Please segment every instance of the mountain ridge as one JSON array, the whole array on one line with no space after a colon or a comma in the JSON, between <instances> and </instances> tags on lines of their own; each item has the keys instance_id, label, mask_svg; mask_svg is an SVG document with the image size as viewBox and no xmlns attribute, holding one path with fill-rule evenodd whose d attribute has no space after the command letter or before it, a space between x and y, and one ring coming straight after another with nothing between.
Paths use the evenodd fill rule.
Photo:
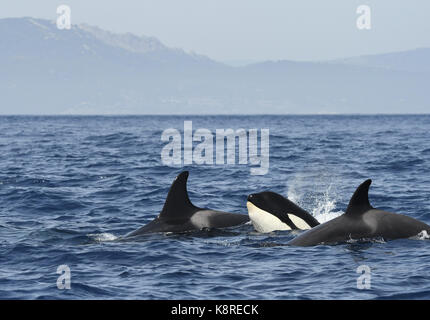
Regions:
<instances>
[{"instance_id":1,"label":"mountain ridge","mask_svg":"<svg viewBox=\"0 0 430 320\"><path fill-rule=\"evenodd\" d=\"M155 37L139 36L129 33L118 34L85 24L73 25L71 30L58 30L54 21L31 18L0 18L0 88L0 93L3 98L0 114L179 114L241 114L338 113L422 113L429 109L426 84L430 77L430 49L418 50L420 58L416 63L416 52L412 50L411 57L403 52L397 57L396 53L385 55L374 55L341 59L330 61L304 62L288 60L266 61L238 67L232 67L198 54L188 53L181 49L168 47Z\"/></svg>"}]
</instances>

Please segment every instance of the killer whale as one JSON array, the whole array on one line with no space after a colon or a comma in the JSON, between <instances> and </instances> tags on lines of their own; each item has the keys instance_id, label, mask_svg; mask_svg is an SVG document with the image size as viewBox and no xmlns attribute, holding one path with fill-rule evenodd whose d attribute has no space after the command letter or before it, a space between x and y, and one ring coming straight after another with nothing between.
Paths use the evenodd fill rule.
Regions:
<instances>
[{"instance_id":1,"label":"killer whale","mask_svg":"<svg viewBox=\"0 0 430 320\"><path fill-rule=\"evenodd\" d=\"M187 180L189 175L189 171L183 171L174 180L169 191L161 212L155 219L138 229L126 235L126 238L138 236L143 234L169 232L183 232L196 230L200 230L206 228L222 228L240 225L249 221L249 217L244 214L231 213L213 210L205 208L200 208L193 205L189 198L187 190Z\"/></svg>"},{"instance_id":2,"label":"killer whale","mask_svg":"<svg viewBox=\"0 0 430 320\"><path fill-rule=\"evenodd\" d=\"M309 213L281 195L270 191L260 192L262 193L251 194L248 196L247 203L248 214L256 231L263 233L267 233L277 230L286 230L309 229L319 225L319 222Z\"/></svg>"},{"instance_id":3,"label":"killer whale","mask_svg":"<svg viewBox=\"0 0 430 320\"><path fill-rule=\"evenodd\" d=\"M430 226L425 223L411 217L400 214L388 212L379 209L373 208L370 204L368 197L369 188L372 181L369 179L362 183L356 190L350 200L347 209L344 214L334 219L306 231L287 243L290 245L297 246L311 246L319 244L334 244L354 239L358 240L363 239L382 238L385 240L390 240L413 237L423 231L430 232Z\"/></svg>"}]
</instances>

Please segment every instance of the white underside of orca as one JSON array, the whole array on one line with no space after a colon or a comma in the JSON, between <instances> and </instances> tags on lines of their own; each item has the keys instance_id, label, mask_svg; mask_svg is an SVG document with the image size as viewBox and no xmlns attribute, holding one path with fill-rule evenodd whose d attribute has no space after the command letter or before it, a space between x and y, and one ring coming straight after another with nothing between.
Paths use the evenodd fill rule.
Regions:
<instances>
[{"instance_id":1,"label":"white underside of orca","mask_svg":"<svg viewBox=\"0 0 430 320\"><path fill-rule=\"evenodd\" d=\"M248 213L250 218L253 225L256 230L261 233L267 233L272 232L278 230L292 230L289 225L281 221L278 217L263 210L258 207L252 203L248 201L247 203ZM304 230L312 228L304 220L294 214L288 213L287 215L297 228Z\"/></svg>"}]
</instances>

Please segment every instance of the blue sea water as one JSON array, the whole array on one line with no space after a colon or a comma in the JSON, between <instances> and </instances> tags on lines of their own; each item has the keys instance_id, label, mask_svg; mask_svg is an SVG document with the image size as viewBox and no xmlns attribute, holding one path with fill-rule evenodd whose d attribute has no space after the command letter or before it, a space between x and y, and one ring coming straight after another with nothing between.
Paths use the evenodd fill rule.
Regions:
<instances>
[{"instance_id":1,"label":"blue sea water","mask_svg":"<svg viewBox=\"0 0 430 320\"><path fill-rule=\"evenodd\" d=\"M296 235L286 231L259 235L250 224L224 230L209 230L183 234L153 234L129 241L117 241L120 237L147 223L159 213L173 179L182 170L190 170L188 185L191 200L196 206L246 214L246 199L248 194L265 190L281 193L311 212L322 222L342 213L356 187L367 178L373 178L369 199L375 207L408 215L430 224L430 115L392 116L322 116L140 116L74 117L0 116L0 298L5 299L430 299L430 242L421 238L390 241L354 242L330 246L322 245L307 248L291 247L285 244ZM193 128L222 129L270 128L270 170L265 176L250 175L250 165L191 165L183 167L169 167L162 164L160 154L165 143L160 138L164 129L175 128L182 132L185 120L193 120ZM71 290L57 289L57 267L66 264L71 270ZM357 269L361 264L370 267L370 289L357 289Z\"/></svg>"}]
</instances>

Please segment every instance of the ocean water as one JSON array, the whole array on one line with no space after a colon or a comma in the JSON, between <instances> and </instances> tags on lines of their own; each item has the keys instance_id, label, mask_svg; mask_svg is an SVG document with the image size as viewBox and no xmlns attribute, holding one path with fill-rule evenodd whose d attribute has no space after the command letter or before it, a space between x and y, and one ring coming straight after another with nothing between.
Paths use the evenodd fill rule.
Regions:
<instances>
[{"instance_id":1,"label":"ocean water","mask_svg":"<svg viewBox=\"0 0 430 320\"><path fill-rule=\"evenodd\" d=\"M286 231L263 234L256 233L250 224L222 230L207 230L183 234L155 234L120 242L121 237L150 221L160 212L173 178L183 170L190 170L188 187L191 200L196 206L246 214L247 194L267 190L283 194L309 211L320 221L327 221L342 213L356 187L367 178L373 178L369 199L375 207L409 215L430 224L430 115L393 116L188 116L66 117L0 116L0 298L5 299L430 299L430 241L424 237L386 242L380 240L300 248L285 245L296 234ZM160 138L164 129L175 128L182 132L185 120L193 120L193 128L222 129L270 129L270 170L265 176L250 175L250 165L188 165L181 168L162 165L160 153L165 143ZM57 268L67 264L71 277L71 288L59 290ZM370 269L369 288L359 289L357 268L364 264Z\"/></svg>"}]
</instances>

